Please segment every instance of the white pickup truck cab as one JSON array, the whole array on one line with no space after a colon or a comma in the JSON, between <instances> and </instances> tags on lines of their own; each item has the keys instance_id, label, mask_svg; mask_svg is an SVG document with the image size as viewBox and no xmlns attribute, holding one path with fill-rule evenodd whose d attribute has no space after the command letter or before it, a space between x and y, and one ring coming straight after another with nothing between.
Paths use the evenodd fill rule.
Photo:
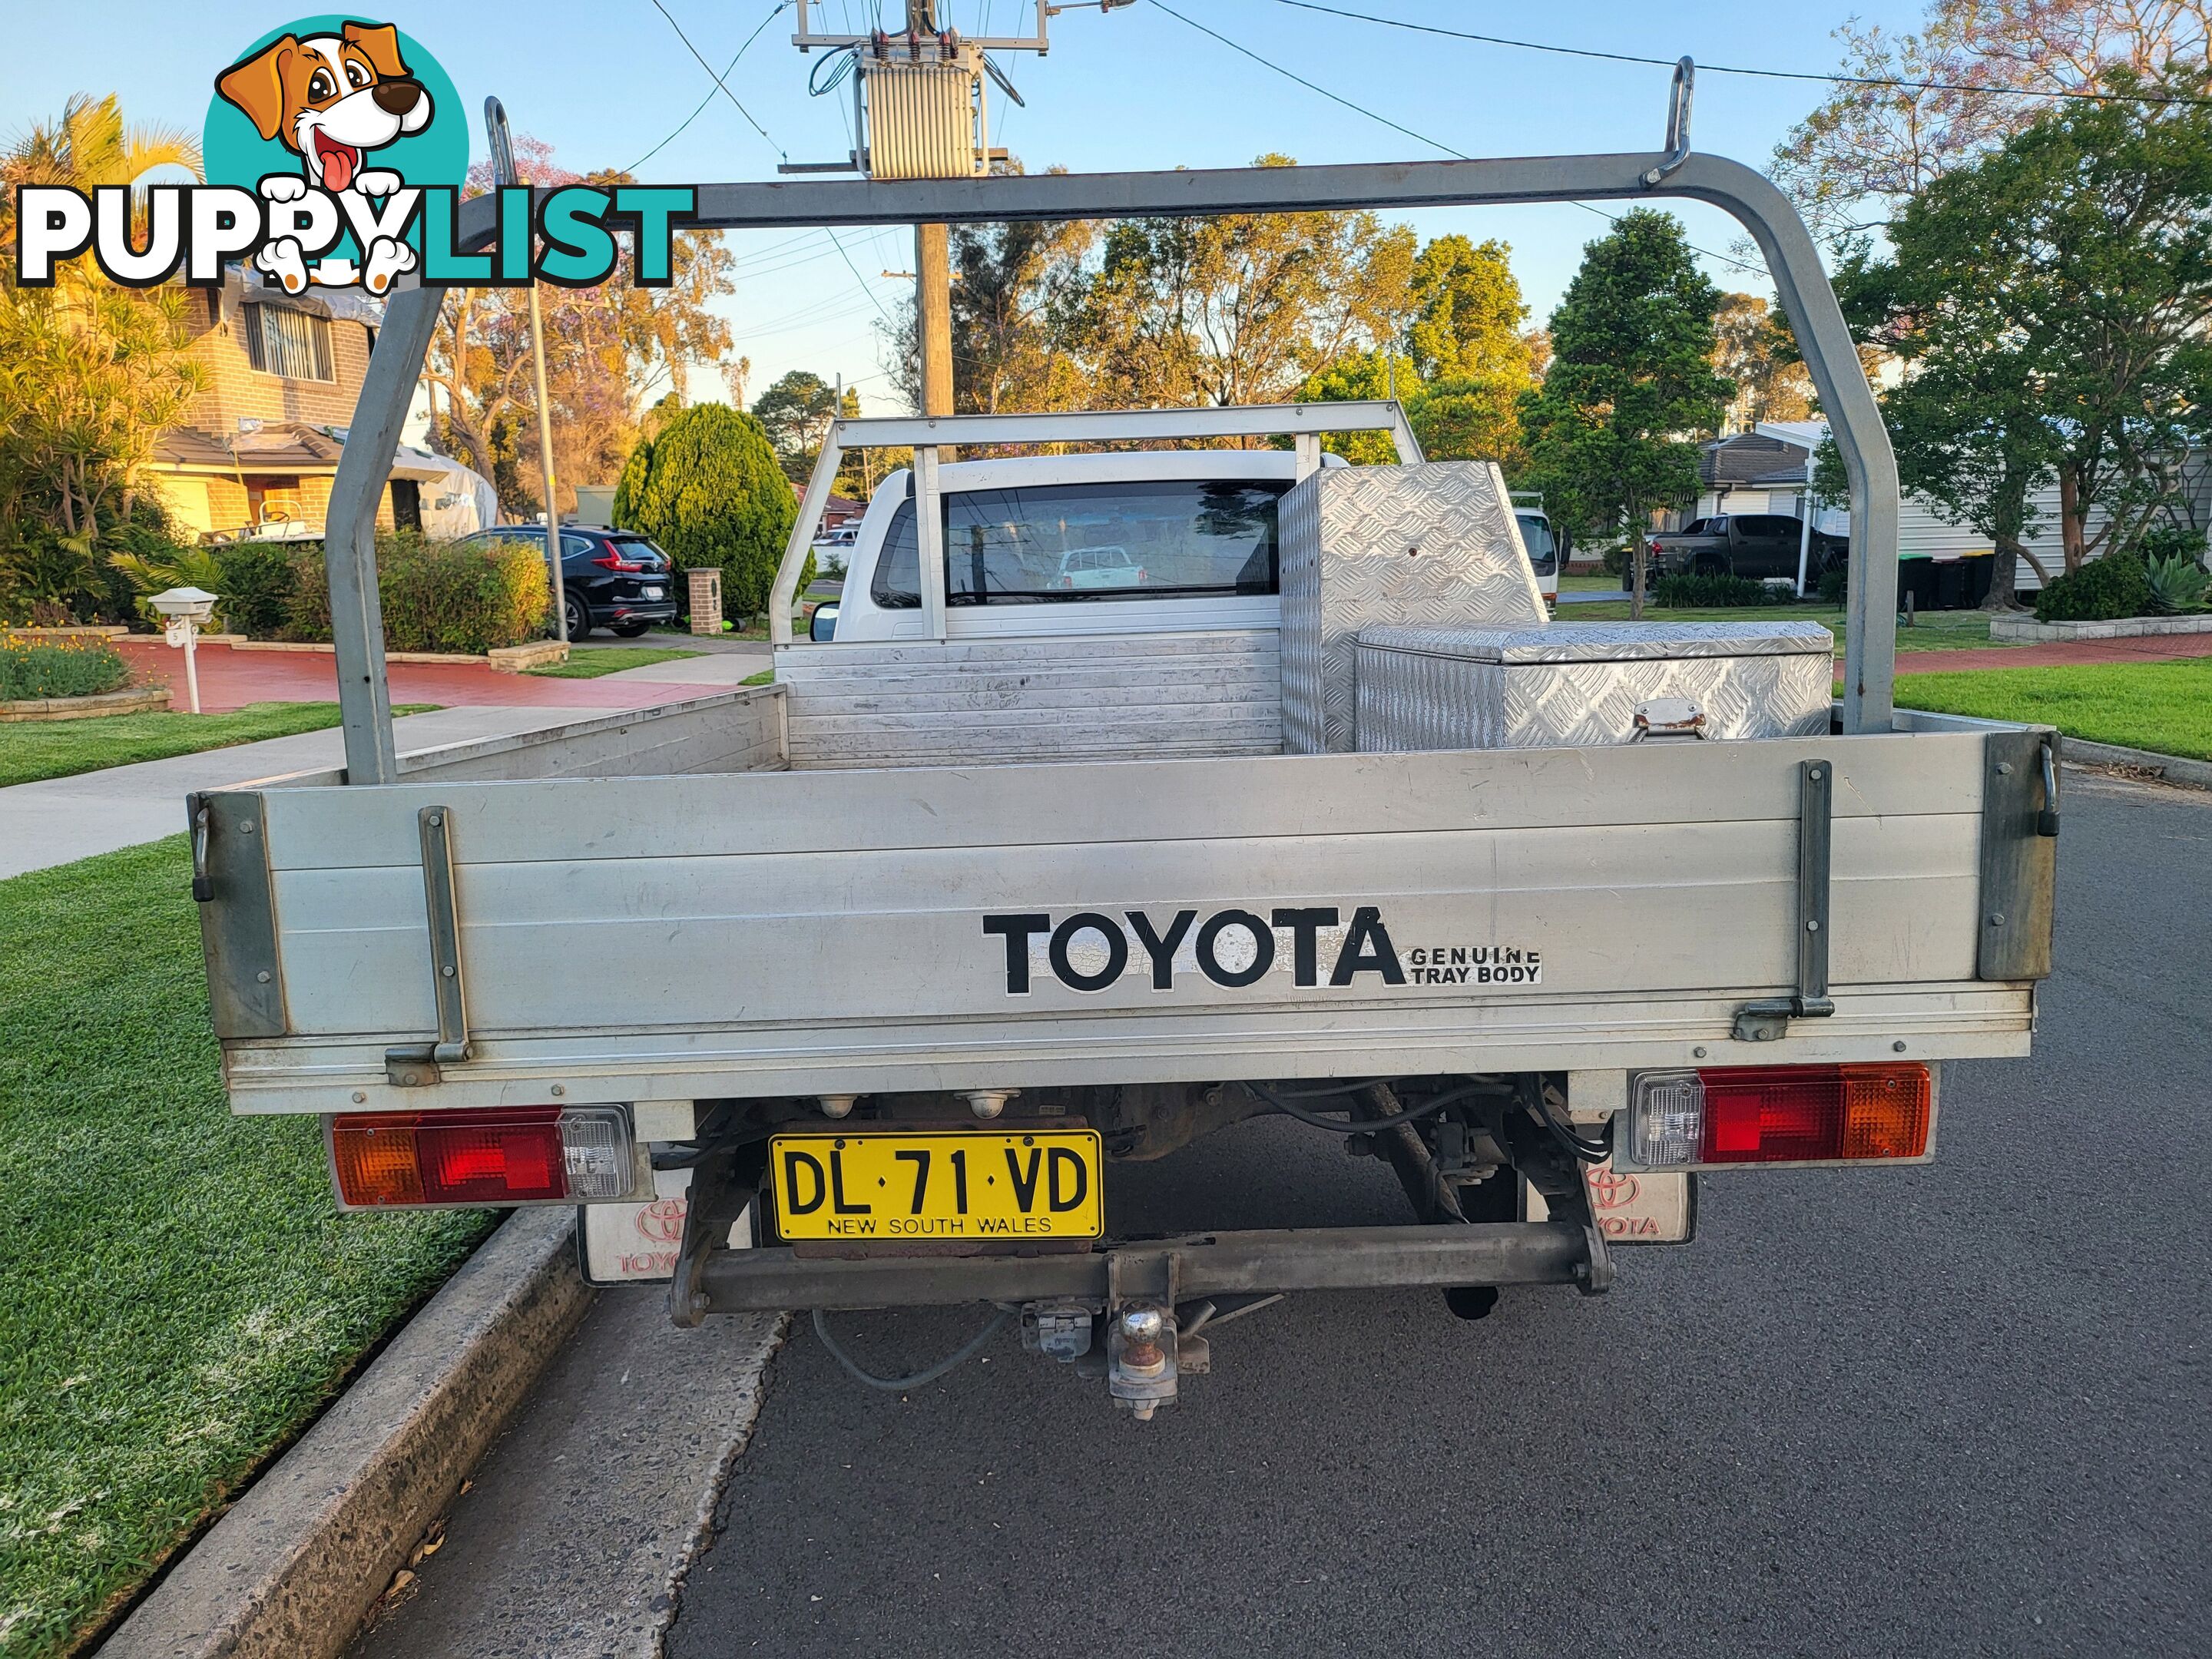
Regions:
<instances>
[{"instance_id":1,"label":"white pickup truck cab","mask_svg":"<svg viewBox=\"0 0 2212 1659\"><path fill-rule=\"evenodd\" d=\"M1297 458L1289 452L1196 450L996 459L952 463L938 469L944 516L946 637L971 638L1274 628L1279 621L1276 504L1297 480ZM894 471L875 492L850 554L842 595L813 631L817 641L874 642L929 638L919 586L919 548L912 470ZM1332 454L1322 465L1345 465Z\"/></svg>"},{"instance_id":2,"label":"white pickup truck cab","mask_svg":"<svg viewBox=\"0 0 2212 1659\"><path fill-rule=\"evenodd\" d=\"M939 469L946 580L945 638L974 639L1277 628L1279 619L1276 504L1302 474L1294 452L1204 449L1002 458L946 464ZM850 547L842 594L817 608L810 635L814 642L870 643L932 638L917 580L920 554L912 470L900 469L878 487ZM1540 510L1520 509L1514 518L1541 593L1551 602L1559 577L1547 522ZM1311 464L1342 467L1341 457L1321 453Z\"/></svg>"}]
</instances>

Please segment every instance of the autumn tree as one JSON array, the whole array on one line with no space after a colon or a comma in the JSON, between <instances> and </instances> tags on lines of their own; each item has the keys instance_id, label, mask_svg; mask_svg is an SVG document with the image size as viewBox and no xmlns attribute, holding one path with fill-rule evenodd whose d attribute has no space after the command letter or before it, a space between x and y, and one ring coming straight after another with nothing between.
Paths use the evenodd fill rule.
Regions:
<instances>
[{"instance_id":1,"label":"autumn tree","mask_svg":"<svg viewBox=\"0 0 2212 1659\"><path fill-rule=\"evenodd\" d=\"M1550 321L1553 359L1542 386L1522 400L1522 418L1530 452L1532 480L1583 529L1620 530L1629 537L1632 574L1632 615L1641 617L1645 594L1646 531L1653 511L1695 499L1698 488L1697 435L1716 429L1735 387L1712 369L1718 290L1698 269L1680 225L1670 214L1639 208L1622 216L1612 234L1586 246L1583 261Z\"/></svg>"},{"instance_id":2,"label":"autumn tree","mask_svg":"<svg viewBox=\"0 0 2212 1659\"><path fill-rule=\"evenodd\" d=\"M650 289L628 281L620 266L606 283L585 289L540 284L557 480L565 487L615 477L637 438L639 411L663 387L682 405L694 367L718 364L731 348L730 325L710 308L713 300L734 291L732 258L716 234L680 232L673 240L672 284ZM424 377L435 390L433 444L495 482L506 510L522 515L539 510L534 377L526 289L456 287L447 291ZM581 183L605 189L632 181L619 173L580 175L557 166L544 143L524 136L515 144L522 176L541 188ZM471 173L471 194L490 188L489 171L481 163ZM626 263L631 239L618 231ZM562 509L573 510L573 494L567 494Z\"/></svg>"},{"instance_id":3,"label":"autumn tree","mask_svg":"<svg viewBox=\"0 0 2212 1659\"><path fill-rule=\"evenodd\" d=\"M2064 94L2103 89L2116 70L2144 83L2202 74L2212 52L2212 0L1930 0L1920 30L1900 34L1851 19L1835 32L1843 49L1839 71L1850 78L1793 131L1776 151L1771 172L1817 233L1836 242L1882 224L1941 175L1994 149L2039 118L2049 106L2021 92Z\"/></svg>"}]
</instances>

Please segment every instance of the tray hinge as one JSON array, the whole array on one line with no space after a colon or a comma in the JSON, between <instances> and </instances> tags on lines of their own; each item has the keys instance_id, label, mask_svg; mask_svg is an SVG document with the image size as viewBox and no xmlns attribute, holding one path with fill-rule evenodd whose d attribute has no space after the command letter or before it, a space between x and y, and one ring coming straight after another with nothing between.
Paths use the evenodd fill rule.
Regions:
<instances>
[{"instance_id":1,"label":"tray hinge","mask_svg":"<svg viewBox=\"0 0 2212 1659\"><path fill-rule=\"evenodd\" d=\"M1817 758L1800 763L1796 921L1796 991L1792 996L1749 1002L1737 1011L1732 1035L1741 1042L1772 1042L1786 1036L1790 1019L1830 1017L1835 1010L1829 994L1830 878L1832 814L1833 766L1828 760Z\"/></svg>"},{"instance_id":2,"label":"tray hinge","mask_svg":"<svg viewBox=\"0 0 2212 1659\"><path fill-rule=\"evenodd\" d=\"M441 1066L468 1060L473 1053L467 1023L453 870L450 811L434 805L418 811L433 985L439 1035L435 1043L395 1045L386 1049L387 1079L394 1087L422 1087L442 1081Z\"/></svg>"}]
</instances>

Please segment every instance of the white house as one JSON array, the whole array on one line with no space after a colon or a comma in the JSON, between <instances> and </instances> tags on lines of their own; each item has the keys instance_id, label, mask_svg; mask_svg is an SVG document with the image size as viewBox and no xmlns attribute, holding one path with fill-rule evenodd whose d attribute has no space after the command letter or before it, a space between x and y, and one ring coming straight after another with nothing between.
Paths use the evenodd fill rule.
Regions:
<instances>
[{"instance_id":1,"label":"white house","mask_svg":"<svg viewBox=\"0 0 2212 1659\"><path fill-rule=\"evenodd\" d=\"M1693 516L1706 517L1720 514L1775 514L1801 517L1808 495L1814 454L1829 430L1826 421L1759 422L1753 430L1706 444L1699 464L1703 489ZM1948 517L1929 499L1907 491L1901 503L1899 542L1899 560L1928 559L1940 565L1995 554L1990 538ZM2057 487L2054 482L2033 495L2035 526L2023 539L2028 551L2054 574L2063 567ZM2212 524L2212 456L2193 456L2185 490L2194 521ZM1817 502L1814 526L1825 534L1845 535L1850 528L1848 507ZM2017 589L2033 592L2041 583L2033 567L2024 562L2016 574ZM2092 512L2092 532L2102 520Z\"/></svg>"}]
</instances>

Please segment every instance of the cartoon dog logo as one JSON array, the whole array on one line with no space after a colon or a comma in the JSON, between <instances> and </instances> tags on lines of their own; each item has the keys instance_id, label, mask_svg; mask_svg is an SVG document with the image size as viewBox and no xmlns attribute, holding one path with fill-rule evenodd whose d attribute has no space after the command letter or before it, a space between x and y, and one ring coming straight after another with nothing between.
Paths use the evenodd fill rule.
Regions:
<instances>
[{"instance_id":1,"label":"cartoon dog logo","mask_svg":"<svg viewBox=\"0 0 2212 1659\"><path fill-rule=\"evenodd\" d=\"M301 159L302 175L274 174L261 180L260 192L272 201L298 201L311 185L337 193L351 190L367 198L388 197L404 185L398 173L367 165L371 153L428 126L434 109L430 92L408 70L394 27L348 21L337 33L281 37L217 76L216 92L251 118L263 140L277 139ZM415 266L415 251L394 236L372 239L359 277L371 291L382 294L397 274ZM305 253L296 238L271 241L256 261L296 294L308 281ZM349 260L323 260L313 274L318 283L340 286L357 279Z\"/></svg>"}]
</instances>

